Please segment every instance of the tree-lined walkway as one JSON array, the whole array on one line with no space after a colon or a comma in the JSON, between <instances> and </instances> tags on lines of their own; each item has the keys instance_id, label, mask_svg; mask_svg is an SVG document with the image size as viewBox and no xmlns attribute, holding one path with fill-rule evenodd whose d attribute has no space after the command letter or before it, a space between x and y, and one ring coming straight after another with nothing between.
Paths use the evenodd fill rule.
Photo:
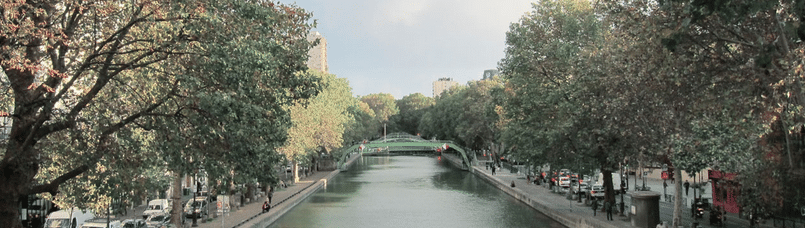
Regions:
<instances>
[{"instance_id":1,"label":"tree-lined walkway","mask_svg":"<svg viewBox=\"0 0 805 228\"><path fill-rule=\"evenodd\" d=\"M614 221L606 221L606 212L603 212L603 208L599 208L599 212L594 217L592 208L577 200L568 200L564 194L553 193L547 185L543 185L529 184L524 174L516 173L512 173L511 170L504 167L497 171L495 175L492 175L490 170L483 166L475 166L474 171L481 175L487 175L497 182L502 185L509 186L513 182L515 187L526 194L532 201L539 202L545 207L558 213L567 214L581 218L591 219L596 224L600 224L600 227L632 227L630 218L627 215L621 216L617 212L613 212L614 217ZM681 224L688 228L696 220L701 227L717 227L709 225L709 213L705 213L703 218L695 220L691 217L691 213L689 208L683 208ZM673 203L662 201L660 203L660 221L665 221L669 228L673 217ZM726 222L724 227L749 227L749 223L747 220L738 218L737 215L728 213ZM654 190L662 191L662 181L654 179L646 179L646 186ZM628 191L624 198L626 209L631 203L631 198L628 193L633 191ZM773 227L770 221L757 227ZM673 194L673 188L667 188L668 194ZM620 202L620 197L616 197L618 202Z\"/></svg>"}]
</instances>

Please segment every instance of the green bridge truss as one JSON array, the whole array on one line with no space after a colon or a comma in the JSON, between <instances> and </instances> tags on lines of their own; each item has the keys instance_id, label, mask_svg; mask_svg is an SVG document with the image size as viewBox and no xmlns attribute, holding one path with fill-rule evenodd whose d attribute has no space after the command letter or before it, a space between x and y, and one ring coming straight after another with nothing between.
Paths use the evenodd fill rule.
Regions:
<instances>
[{"instance_id":1,"label":"green bridge truss","mask_svg":"<svg viewBox=\"0 0 805 228\"><path fill-rule=\"evenodd\" d=\"M354 152L366 155L386 155L401 154L415 152L431 152L436 153L438 148L443 148L446 144L448 148L445 152L453 151L457 152L458 156L464 161L465 169L469 168L474 158L473 154L470 154L462 148L450 141L436 140L426 140L419 137L403 133L392 133L383 138L362 144L357 144L346 148L342 148L342 152L341 163L345 162L349 155ZM363 145L362 150L360 147Z\"/></svg>"}]
</instances>

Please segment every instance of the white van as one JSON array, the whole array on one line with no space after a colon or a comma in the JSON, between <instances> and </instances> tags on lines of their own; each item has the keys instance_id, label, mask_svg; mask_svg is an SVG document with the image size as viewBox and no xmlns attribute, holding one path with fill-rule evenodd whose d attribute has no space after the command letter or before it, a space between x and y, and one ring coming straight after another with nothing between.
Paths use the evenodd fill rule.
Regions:
<instances>
[{"instance_id":1,"label":"white van","mask_svg":"<svg viewBox=\"0 0 805 228\"><path fill-rule=\"evenodd\" d=\"M48 215L44 227L47 228L75 228L80 227L88 220L94 218L94 213L89 210L83 211L77 207L72 209L66 209L55 211Z\"/></svg>"},{"instance_id":2,"label":"white van","mask_svg":"<svg viewBox=\"0 0 805 228\"><path fill-rule=\"evenodd\" d=\"M79 227L81 228L121 228L122 226L121 221L117 220L112 220L108 221L109 226L107 227L107 219L105 218L96 218L94 219L86 220L84 224Z\"/></svg>"},{"instance_id":3,"label":"white van","mask_svg":"<svg viewBox=\"0 0 805 228\"><path fill-rule=\"evenodd\" d=\"M613 188L616 192L620 190L621 179L620 175L616 172L611 172ZM603 173L599 172L596 179L595 185L604 185L604 177Z\"/></svg>"},{"instance_id":4,"label":"white van","mask_svg":"<svg viewBox=\"0 0 805 228\"><path fill-rule=\"evenodd\" d=\"M171 208L170 201L167 199L155 199L157 200L153 200L149 201L147 208L142 214L143 218L143 219L147 219L150 215L155 214L167 214L169 213Z\"/></svg>"}]
</instances>

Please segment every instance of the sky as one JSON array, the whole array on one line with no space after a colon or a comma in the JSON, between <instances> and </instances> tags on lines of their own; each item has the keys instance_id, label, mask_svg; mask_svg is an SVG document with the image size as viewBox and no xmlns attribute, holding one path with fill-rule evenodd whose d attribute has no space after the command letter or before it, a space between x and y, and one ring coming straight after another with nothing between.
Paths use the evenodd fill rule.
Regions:
<instances>
[{"instance_id":1,"label":"sky","mask_svg":"<svg viewBox=\"0 0 805 228\"><path fill-rule=\"evenodd\" d=\"M327 41L327 52L329 73L348 79L355 95L360 96L376 93L390 93L397 99L417 92L432 98L432 82L447 76L462 85L472 80L480 80L484 70L497 68L499 62L504 56L506 33L511 23L517 23L524 14L532 10L531 1L519 0L315 0L278 0L282 3L294 4L312 13L317 25L313 30L322 34Z\"/></svg>"}]
</instances>

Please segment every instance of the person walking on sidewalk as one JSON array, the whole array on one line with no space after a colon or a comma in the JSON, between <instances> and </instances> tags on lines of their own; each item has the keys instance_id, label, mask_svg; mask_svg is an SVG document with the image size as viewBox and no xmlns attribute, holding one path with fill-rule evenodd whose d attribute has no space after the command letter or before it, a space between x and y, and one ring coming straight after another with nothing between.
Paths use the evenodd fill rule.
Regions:
<instances>
[{"instance_id":1,"label":"person walking on sidewalk","mask_svg":"<svg viewBox=\"0 0 805 228\"><path fill-rule=\"evenodd\" d=\"M612 203L609 202L611 201L606 200L604 206L604 208L606 212L607 220L610 221L614 220L612 216Z\"/></svg>"},{"instance_id":2,"label":"person walking on sidewalk","mask_svg":"<svg viewBox=\"0 0 805 228\"><path fill-rule=\"evenodd\" d=\"M690 183L686 180L684 184L683 184L685 189L685 193L686 197L688 195L688 191L690 186Z\"/></svg>"},{"instance_id":3,"label":"person walking on sidewalk","mask_svg":"<svg viewBox=\"0 0 805 228\"><path fill-rule=\"evenodd\" d=\"M268 203L270 204L272 200L273 196L273 185L269 190L268 195L267 193Z\"/></svg>"},{"instance_id":4,"label":"person walking on sidewalk","mask_svg":"<svg viewBox=\"0 0 805 228\"><path fill-rule=\"evenodd\" d=\"M495 175L495 172L496 168L494 164L492 166L492 175Z\"/></svg>"},{"instance_id":5,"label":"person walking on sidewalk","mask_svg":"<svg viewBox=\"0 0 805 228\"><path fill-rule=\"evenodd\" d=\"M594 217L595 216L597 215L598 203L596 198L593 198L592 203L592 209L594 213Z\"/></svg>"}]
</instances>

